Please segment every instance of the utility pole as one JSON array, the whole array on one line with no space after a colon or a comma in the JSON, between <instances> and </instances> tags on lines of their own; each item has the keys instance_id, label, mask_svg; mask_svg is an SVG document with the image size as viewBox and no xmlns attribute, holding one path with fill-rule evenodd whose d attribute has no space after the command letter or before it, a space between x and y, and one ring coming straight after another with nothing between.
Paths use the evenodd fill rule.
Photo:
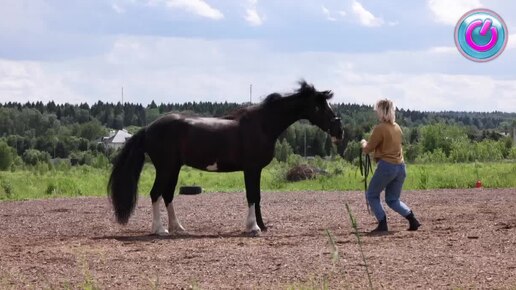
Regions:
<instances>
[{"instance_id":1,"label":"utility pole","mask_svg":"<svg viewBox=\"0 0 516 290\"><path fill-rule=\"evenodd\" d=\"M250 104L252 104L252 84L250 84L250 94L249 92L250 96Z\"/></svg>"},{"instance_id":2,"label":"utility pole","mask_svg":"<svg viewBox=\"0 0 516 290\"><path fill-rule=\"evenodd\" d=\"M304 136L304 156L306 159L306 148L307 150L306 145L307 131L305 127Z\"/></svg>"},{"instance_id":3,"label":"utility pole","mask_svg":"<svg viewBox=\"0 0 516 290\"><path fill-rule=\"evenodd\" d=\"M511 133L513 141L513 146L516 146L516 120L513 120L511 126Z\"/></svg>"},{"instance_id":4,"label":"utility pole","mask_svg":"<svg viewBox=\"0 0 516 290\"><path fill-rule=\"evenodd\" d=\"M121 95L122 105L124 104L124 96L123 87L122 85L121 91Z\"/></svg>"}]
</instances>

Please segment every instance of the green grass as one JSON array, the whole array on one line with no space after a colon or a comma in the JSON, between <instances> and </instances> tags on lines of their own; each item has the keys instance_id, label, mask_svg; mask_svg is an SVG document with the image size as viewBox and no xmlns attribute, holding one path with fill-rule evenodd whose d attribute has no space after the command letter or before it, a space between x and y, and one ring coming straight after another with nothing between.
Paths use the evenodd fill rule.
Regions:
<instances>
[{"instance_id":1,"label":"green grass","mask_svg":"<svg viewBox=\"0 0 516 290\"><path fill-rule=\"evenodd\" d=\"M106 186L108 178L108 170L96 169L84 166L85 167L74 167L68 171L48 170L44 172L31 170L18 171L12 172L0 172L0 200L10 199L14 200L38 198L81 196L102 195L106 192Z\"/></svg>"},{"instance_id":2,"label":"green grass","mask_svg":"<svg viewBox=\"0 0 516 290\"><path fill-rule=\"evenodd\" d=\"M478 178L482 183L483 187L488 188L512 188L516 187L516 162L503 162L501 163L473 163L451 164L433 164L407 165L407 178L403 189L426 189L449 188L473 188Z\"/></svg>"},{"instance_id":3,"label":"green grass","mask_svg":"<svg viewBox=\"0 0 516 290\"><path fill-rule=\"evenodd\" d=\"M360 234L358 230L358 223L356 218L353 214L348 204L346 202L345 206L347 211L349 215L351 225L354 230L354 234L357 240L357 243L359 247L359 250L361 254L362 260L364 264L366 273L368 280L369 285L369 289L374 289L367 261L362 245L362 241L360 237Z\"/></svg>"},{"instance_id":4,"label":"green grass","mask_svg":"<svg viewBox=\"0 0 516 290\"><path fill-rule=\"evenodd\" d=\"M105 196L107 183L110 173L110 169L100 169L84 166L61 170L47 170L38 166L33 169L10 172L6 171L0 172L0 200L14 200L79 196ZM478 177L482 181L484 188L516 188L516 162L499 162L494 163L434 164L407 164L407 178L404 185L404 190L448 188L474 188ZM326 171L328 175L320 175L315 179L296 182L287 182L284 177L289 167L287 163L272 162L262 173L262 191L334 191L363 190L363 180L357 167L342 161L326 161L318 159L310 161L313 165ZM204 172L183 166L177 187L184 185L199 185L207 192L244 192L243 172L223 173ZM146 163L140 179L139 190L142 195L147 195L151 189L155 174L154 167Z\"/></svg>"}]
</instances>

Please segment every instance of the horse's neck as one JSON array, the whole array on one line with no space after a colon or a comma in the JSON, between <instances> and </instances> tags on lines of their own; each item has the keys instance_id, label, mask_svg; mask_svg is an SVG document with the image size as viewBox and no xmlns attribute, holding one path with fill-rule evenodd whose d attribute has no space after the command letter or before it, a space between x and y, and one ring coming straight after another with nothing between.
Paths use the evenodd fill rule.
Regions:
<instances>
[{"instance_id":1,"label":"horse's neck","mask_svg":"<svg viewBox=\"0 0 516 290\"><path fill-rule=\"evenodd\" d=\"M274 140L278 138L281 133L298 120L302 119L301 114L299 109L300 107L296 100L290 100L286 98L277 101L278 103L268 109L268 116L264 120L267 130L268 135Z\"/></svg>"}]
</instances>

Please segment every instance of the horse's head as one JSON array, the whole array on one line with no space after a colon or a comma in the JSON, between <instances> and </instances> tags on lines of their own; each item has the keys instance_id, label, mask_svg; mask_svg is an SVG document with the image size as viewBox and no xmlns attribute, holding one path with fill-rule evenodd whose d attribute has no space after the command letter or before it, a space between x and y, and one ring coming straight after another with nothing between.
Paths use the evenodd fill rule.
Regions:
<instances>
[{"instance_id":1,"label":"horse's head","mask_svg":"<svg viewBox=\"0 0 516 290\"><path fill-rule=\"evenodd\" d=\"M333 97L333 91L317 91L313 86L308 84L304 81L300 82L301 87L297 92L304 97L304 118L308 119L313 124L325 131L329 133L335 143L336 142L342 140L343 136L343 132L341 120L334 112L327 101Z\"/></svg>"}]
</instances>

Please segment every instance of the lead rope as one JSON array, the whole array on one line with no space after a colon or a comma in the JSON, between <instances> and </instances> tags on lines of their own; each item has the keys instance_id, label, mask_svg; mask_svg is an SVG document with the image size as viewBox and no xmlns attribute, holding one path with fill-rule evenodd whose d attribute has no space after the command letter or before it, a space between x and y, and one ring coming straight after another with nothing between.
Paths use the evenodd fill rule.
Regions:
<instances>
[{"instance_id":1,"label":"lead rope","mask_svg":"<svg viewBox=\"0 0 516 290\"><path fill-rule=\"evenodd\" d=\"M359 165L361 174L364 178L365 198L367 209L369 214L371 214L370 206L367 199L367 192L368 186L367 181L369 174L369 173L373 173L371 162L370 155L362 152L362 148L360 148L359 155ZM361 155L365 155L365 163Z\"/></svg>"}]
</instances>

